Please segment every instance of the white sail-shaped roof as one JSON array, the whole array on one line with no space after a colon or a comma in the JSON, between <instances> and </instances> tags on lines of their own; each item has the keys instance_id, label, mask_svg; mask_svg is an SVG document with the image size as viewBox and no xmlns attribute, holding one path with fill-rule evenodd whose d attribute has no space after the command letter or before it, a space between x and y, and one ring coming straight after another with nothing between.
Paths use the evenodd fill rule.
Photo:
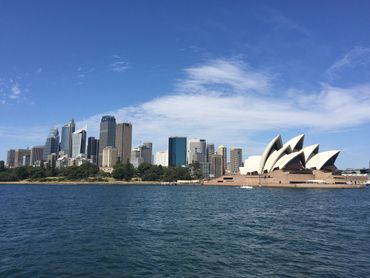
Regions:
<instances>
[{"instance_id":1,"label":"white sail-shaped roof","mask_svg":"<svg viewBox=\"0 0 370 278\"><path fill-rule=\"evenodd\" d=\"M249 174L258 173L260 164L261 156L250 156L249 158L245 160L244 165L244 167L241 167L239 168L240 172L241 175L245 175Z\"/></svg>"},{"instance_id":2,"label":"white sail-shaped roof","mask_svg":"<svg viewBox=\"0 0 370 278\"><path fill-rule=\"evenodd\" d=\"M319 152L319 144L313 144L315 145L311 145L304 148L301 150L304 152L305 160L306 163L315 155Z\"/></svg>"},{"instance_id":3,"label":"white sail-shaped roof","mask_svg":"<svg viewBox=\"0 0 370 278\"><path fill-rule=\"evenodd\" d=\"M292 151L300 151L302 149L304 140L304 134L301 134L291 139L283 145L288 145L290 146Z\"/></svg>"},{"instance_id":4,"label":"white sail-shaped roof","mask_svg":"<svg viewBox=\"0 0 370 278\"><path fill-rule=\"evenodd\" d=\"M266 162L269 156L272 152L274 150L278 150L283 147L281 137L282 136L278 135L272 140L270 142L266 147L261 157L258 173L261 174L263 173L263 170Z\"/></svg>"},{"instance_id":5,"label":"white sail-shaped roof","mask_svg":"<svg viewBox=\"0 0 370 278\"><path fill-rule=\"evenodd\" d=\"M271 172L276 162L283 156L287 154L291 153L291 148L289 144L284 144L284 146L278 150L274 150L270 155L267 160L264 166L263 172Z\"/></svg>"},{"instance_id":6,"label":"white sail-shaped roof","mask_svg":"<svg viewBox=\"0 0 370 278\"><path fill-rule=\"evenodd\" d=\"M339 155L340 151L336 150L332 151L327 151L319 153L315 155L307 162L306 167L306 168L320 170L325 166L333 166L338 155Z\"/></svg>"},{"instance_id":7,"label":"white sail-shaped roof","mask_svg":"<svg viewBox=\"0 0 370 278\"><path fill-rule=\"evenodd\" d=\"M281 157L273 167L273 170L283 169L293 161L297 158L299 157L299 158L303 166L304 164L304 156L302 151L297 151L299 152L294 152Z\"/></svg>"}]
</instances>

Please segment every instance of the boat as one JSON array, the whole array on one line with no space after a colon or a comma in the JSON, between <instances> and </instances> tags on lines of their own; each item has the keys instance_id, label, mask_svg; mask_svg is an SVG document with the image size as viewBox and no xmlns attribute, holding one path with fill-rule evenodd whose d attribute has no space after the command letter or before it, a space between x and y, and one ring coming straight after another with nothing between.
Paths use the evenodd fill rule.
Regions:
<instances>
[{"instance_id":1,"label":"boat","mask_svg":"<svg viewBox=\"0 0 370 278\"><path fill-rule=\"evenodd\" d=\"M240 188L245 189L253 189L253 187L251 186L246 185L242 185L241 187L240 185Z\"/></svg>"}]
</instances>

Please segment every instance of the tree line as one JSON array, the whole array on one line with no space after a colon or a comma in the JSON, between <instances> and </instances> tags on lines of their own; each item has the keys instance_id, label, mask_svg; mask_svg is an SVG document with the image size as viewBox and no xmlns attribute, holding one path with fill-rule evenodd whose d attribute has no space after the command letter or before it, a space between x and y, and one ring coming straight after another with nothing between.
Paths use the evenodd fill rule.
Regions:
<instances>
[{"instance_id":1,"label":"tree line","mask_svg":"<svg viewBox=\"0 0 370 278\"><path fill-rule=\"evenodd\" d=\"M61 168L48 167L40 166L42 167L23 166L15 168L5 168L4 161L0 161L0 182L6 182L27 180L32 181L44 181L52 179L55 179L59 181L76 181L80 180L97 181L108 181L110 177L116 180L121 180L130 181L134 179L145 181L159 181L172 182L178 180L184 180L199 179L203 178L200 169L199 163L192 164L187 167L164 167L147 163L141 163L137 169L130 162L122 163L118 163L115 165L111 174L101 171L98 166L89 162L85 162L80 166L72 166Z\"/></svg>"}]
</instances>

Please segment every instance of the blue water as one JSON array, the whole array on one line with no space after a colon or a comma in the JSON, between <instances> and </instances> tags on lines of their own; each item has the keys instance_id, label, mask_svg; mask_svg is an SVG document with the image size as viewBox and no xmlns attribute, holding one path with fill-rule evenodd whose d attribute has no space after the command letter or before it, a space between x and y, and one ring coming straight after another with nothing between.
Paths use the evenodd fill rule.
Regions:
<instances>
[{"instance_id":1,"label":"blue water","mask_svg":"<svg viewBox=\"0 0 370 278\"><path fill-rule=\"evenodd\" d=\"M359 190L327 190L247 189L218 187L184 186L180 187L95 185L0 185L0 277L65 277L72 276L99 277L134 277L138 276L159 277L251 277L255 276L314 277L370 277L370 188Z\"/></svg>"}]
</instances>

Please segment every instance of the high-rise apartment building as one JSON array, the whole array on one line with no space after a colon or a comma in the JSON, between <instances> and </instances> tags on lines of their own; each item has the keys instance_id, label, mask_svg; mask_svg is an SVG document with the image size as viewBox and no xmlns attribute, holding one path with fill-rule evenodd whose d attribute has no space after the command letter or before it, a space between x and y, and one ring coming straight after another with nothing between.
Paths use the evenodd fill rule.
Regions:
<instances>
[{"instance_id":1,"label":"high-rise apartment building","mask_svg":"<svg viewBox=\"0 0 370 278\"><path fill-rule=\"evenodd\" d=\"M43 159L44 146L40 145L41 146L34 146L31 148L30 165L35 165L36 162L41 162Z\"/></svg>"},{"instance_id":2,"label":"high-rise apartment building","mask_svg":"<svg viewBox=\"0 0 370 278\"><path fill-rule=\"evenodd\" d=\"M29 161L31 153L31 150L29 149L16 149L15 152L15 167L25 166L29 166ZM23 165L26 164L27 164L28 161L28 165Z\"/></svg>"},{"instance_id":3,"label":"high-rise apartment building","mask_svg":"<svg viewBox=\"0 0 370 278\"><path fill-rule=\"evenodd\" d=\"M76 158L81 155L86 154L86 139L87 133L85 129L81 129L74 132L73 131L72 138L72 158Z\"/></svg>"},{"instance_id":4,"label":"high-rise apartment building","mask_svg":"<svg viewBox=\"0 0 370 278\"><path fill-rule=\"evenodd\" d=\"M152 143L148 142L146 143L144 143L139 147L140 151L140 155L143 161L143 162L150 163L151 165L152 161Z\"/></svg>"},{"instance_id":5,"label":"high-rise apartment building","mask_svg":"<svg viewBox=\"0 0 370 278\"><path fill-rule=\"evenodd\" d=\"M217 150L217 154L220 155L222 155L222 160L223 170L222 174L225 174L226 173L227 165L227 149L224 145L220 145Z\"/></svg>"},{"instance_id":6,"label":"high-rise apartment building","mask_svg":"<svg viewBox=\"0 0 370 278\"><path fill-rule=\"evenodd\" d=\"M100 126L100 130L99 151L99 165L102 165L102 161L103 149L109 146L115 148L116 130L116 120L114 116L103 116L101 120Z\"/></svg>"},{"instance_id":7,"label":"high-rise apartment building","mask_svg":"<svg viewBox=\"0 0 370 278\"><path fill-rule=\"evenodd\" d=\"M230 172L233 174L238 174L239 172L239 167L243 166L242 165L242 150L243 149L234 147L230 149Z\"/></svg>"},{"instance_id":8,"label":"high-rise apartment building","mask_svg":"<svg viewBox=\"0 0 370 278\"><path fill-rule=\"evenodd\" d=\"M116 148L109 146L108 146L104 148L102 154L102 167L107 168L112 168L117 162L118 152Z\"/></svg>"},{"instance_id":9,"label":"high-rise apartment building","mask_svg":"<svg viewBox=\"0 0 370 278\"><path fill-rule=\"evenodd\" d=\"M211 155L210 160L210 177L219 177L223 175L223 156L218 154L213 154L215 155Z\"/></svg>"},{"instance_id":10,"label":"high-rise apartment building","mask_svg":"<svg viewBox=\"0 0 370 278\"><path fill-rule=\"evenodd\" d=\"M190 139L188 142L188 164L190 164L194 162L198 162L201 163L206 162L207 158L207 154L206 141L205 139Z\"/></svg>"},{"instance_id":11,"label":"high-rise apartment building","mask_svg":"<svg viewBox=\"0 0 370 278\"><path fill-rule=\"evenodd\" d=\"M128 159L129 160L131 156L132 142L132 124L130 123L118 123L116 127L116 134L115 145L118 151L118 160L123 163L126 163Z\"/></svg>"},{"instance_id":12,"label":"high-rise apartment building","mask_svg":"<svg viewBox=\"0 0 370 278\"><path fill-rule=\"evenodd\" d=\"M7 155L7 159L6 163L7 167L15 167L15 151L14 149L10 149L9 151L8 149Z\"/></svg>"},{"instance_id":13,"label":"high-rise apartment building","mask_svg":"<svg viewBox=\"0 0 370 278\"><path fill-rule=\"evenodd\" d=\"M99 140L94 137L88 137L87 155L87 159L90 159L92 163L97 164L98 158L99 144Z\"/></svg>"},{"instance_id":14,"label":"high-rise apartment building","mask_svg":"<svg viewBox=\"0 0 370 278\"><path fill-rule=\"evenodd\" d=\"M75 123L73 119L71 121L63 126L61 132L61 137L60 150L63 151L64 155L68 155L68 157L72 157L72 135L74 131L75 133Z\"/></svg>"},{"instance_id":15,"label":"high-rise apartment building","mask_svg":"<svg viewBox=\"0 0 370 278\"><path fill-rule=\"evenodd\" d=\"M133 149L131 153L131 157L130 161L133 165L133 166L137 168L140 164L144 162L143 158L141 156L141 152L140 148L137 148Z\"/></svg>"},{"instance_id":16,"label":"high-rise apartment building","mask_svg":"<svg viewBox=\"0 0 370 278\"><path fill-rule=\"evenodd\" d=\"M58 154L59 150L59 135L58 128L52 128L45 143L43 155L43 159L44 161L48 161L48 156L53 153Z\"/></svg>"},{"instance_id":17,"label":"high-rise apartment building","mask_svg":"<svg viewBox=\"0 0 370 278\"><path fill-rule=\"evenodd\" d=\"M182 166L186 165L187 147L187 138L185 137L170 137L169 140L169 166L171 167L178 166Z\"/></svg>"}]
</instances>

